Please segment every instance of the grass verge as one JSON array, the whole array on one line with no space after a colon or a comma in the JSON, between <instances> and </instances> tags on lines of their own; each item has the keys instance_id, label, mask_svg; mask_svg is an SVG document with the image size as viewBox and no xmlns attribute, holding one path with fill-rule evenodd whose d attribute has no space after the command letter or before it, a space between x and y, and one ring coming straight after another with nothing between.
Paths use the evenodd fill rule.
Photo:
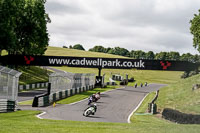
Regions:
<instances>
[{"instance_id":1,"label":"grass verge","mask_svg":"<svg viewBox=\"0 0 200 133\"><path fill-rule=\"evenodd\" d=\"M199 133L200 131L200 126L198 125L181 125L172 123L155 118L157 117L149 116L136 116L137 120L133 123L129 124L125 123L113 123L91 122L87 122L71 121L55 120L39 119L34 116L40 112L38 111L16 111L18 112L8 113L0 113L0 132L3 133L9 133L13 132L18 133L64 133L88 133L92 132L99 133L180 133L178 132L184 133L188 133L190 132L195 133Z\"/></svg>"},{"instance_id":2,"label":"grass verge","mask_svg":"<svg viewBox=\"0 0 200 133\"><path fill-rule=\"evenodd\" d=\"M33 101L34 100L28 100L26 101L18 102L18 105L32 105Z\"/></svg>"}]
</instances>

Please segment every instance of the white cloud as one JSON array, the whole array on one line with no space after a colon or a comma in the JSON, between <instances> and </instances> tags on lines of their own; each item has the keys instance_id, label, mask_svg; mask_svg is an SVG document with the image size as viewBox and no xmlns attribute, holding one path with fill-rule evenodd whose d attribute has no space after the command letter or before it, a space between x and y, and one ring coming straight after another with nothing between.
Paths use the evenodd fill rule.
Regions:
<instances>
[{"instance_id":1,"label":"white cloud","mask_svg":"<svg viewBox=\"0 0 200 133\"><path fill-rule=\"evenodd\" d=\"M46 9L50 16L52 23L47 25L50 35L50 45L54 46L73 45L78 43L83 45L87 49L94 47L96 45L102 45L105 47L114 47L118 46L132 50L143 50L147 51L151 50L155 52L166 51L190 52L194 54L198 52L192 47L192 36L189 30L190 25L188 21L193 18L194 14L198 12L200 1L198 0L72 0L48 0L46 4Z\"/></svg>"}]
</instances>

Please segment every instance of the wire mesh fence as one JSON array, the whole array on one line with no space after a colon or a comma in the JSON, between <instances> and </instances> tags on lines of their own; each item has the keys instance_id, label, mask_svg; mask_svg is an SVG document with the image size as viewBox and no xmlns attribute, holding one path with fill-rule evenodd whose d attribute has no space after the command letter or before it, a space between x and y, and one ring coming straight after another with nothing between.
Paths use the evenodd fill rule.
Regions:
<instances>
[{"instance_id":1,"label":"wire mesh fence","mask_svg":"<svg viewBox=\"0 0 200 133\"><path fill-rule=\"evenodd\" d=\"M18 85L19 77L21 74L21 73L15 70L11 69L1 66L0 67L0 112L6 112L13 111L15 110L15 106L17 102L18 92Z\"/></svg>"},{"instance_id":2,"label":"wire mesh fence","mask_svg":"<svg viewBox=\"0 0 200 133\"><path fill-rule=\"evenodd\" d=\"M19 77L21 74L22 73L17 71L6 67L0 66L0 99L5 99L13 101L16 101L17 99L18 89L18 85Z\"/></svg>"},{"instance_id":3,"label":"wire mesh fence","mask_svg":"<svg viewBox=\"0 0 200 133\"><path fill-rule=\"evenodd\" d=\"M91 85L94 85L95 83L95 74L89 74L77 73L61 72L55 72L51 74L50 73L49 79L49 83L51 83L51 93L53 93L64 90L70 89L74 89L83 87Z\"/></svg>"}]
</instances>

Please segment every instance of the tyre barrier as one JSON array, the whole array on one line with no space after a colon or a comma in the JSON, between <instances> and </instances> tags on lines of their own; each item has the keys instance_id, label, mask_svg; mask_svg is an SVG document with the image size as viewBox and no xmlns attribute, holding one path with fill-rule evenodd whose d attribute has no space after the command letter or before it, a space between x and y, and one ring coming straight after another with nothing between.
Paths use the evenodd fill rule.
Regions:
<instances>
[{"instance_id":1,"label":"tyre barrier","mask_svg":"<svg viewBox=\"0 0 200 133\"><path fill-rule=\"evenodd\" d=\"M134 77L130 77L132 78L128 79L128 82L134 82L134 80L135 82Z\"/></svg>"},{"instance_id":2,"label":"tyre barrier","mask_svg":"<svg viewBox=\"0 0 200 133\"><path fill-rule=\"evenodd\" d=\"M19 85L18 88L19 91L26 90L39 88L43 88L48 86L48 82L44 82L46 83L38 83L23 85Z\"/></svg>"},{"instance_id":3,"label":"tyre barrier","mask_svg":"<svg viewBox=\"0 0 200 133\"><path fill-rule=\"evenodd\" d=\"M112 75L112 80L121 81L123 80L123 76L119 75Z\"/></svg>"},{"instance_id":4,"label":"tyre barrier","mask_svg":"<svg viewBox=\"0 0 200 133\"><path fill-rule=\"evenodd\" d=\"M55 102L60 100L74 95L77 94L90 90L94 89L94 85L90 85L92 86L80 87L82 88L76 88L64 90L54 93L47 95L44 94L42 95L35 96L34 101L32 106L35 107L41 107L48 106L54 103Z\"/></svg>"},{"instance_id":5,"label":"tyre barrier","mask_svg":"<svg viewBox=\"0 0 200 133\"><path fill-rule=\"evenodd\" d=\"M5 112L11 112L15 111L15 107L16 105L15 101L11 101L6 99L0 99L0 113Z\"/></svg>"},{"instance_id":6,"label":"tyre barrier","mask_svg":"<svg viewBox=\"0 0 200 133\"><path fill-rule=\"evenodd\" d=\"M200 115L196 115L183 113L176 110L174 110L169 108L165 108L162 113L162 116L163 118L176 123L183 124L200 124Z\"/></svg>"},{"instance_id":7,"label":"tyre barrier","mask_svg":"<svg viewBox=\"0 0 200 133\"><path fill-rule=\"evenodd\" d=\"M128 80L124 79L125 80L120 81L120 85L127 85L128 84Z\"/></svg>"},{"instance_id":8,"label":"tyre barrier","mask_svg":"<svg viewBox=\"0 0 200 133\"><path fill-rule=\"evenodd\" d=\"M117 85L117 83L115 82L106 82L106 85Z\"/></svg>"}]
</instances>

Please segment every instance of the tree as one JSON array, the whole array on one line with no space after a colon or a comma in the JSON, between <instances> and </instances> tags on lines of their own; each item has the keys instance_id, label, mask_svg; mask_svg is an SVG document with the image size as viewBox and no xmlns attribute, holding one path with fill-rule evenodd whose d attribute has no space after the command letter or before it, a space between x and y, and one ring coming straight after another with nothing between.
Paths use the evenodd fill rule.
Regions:
<instances>
[{"instance_id":1,"label":"tree","mask_svg":"<svg viewBox=\"0 0 200 133\"><path fill-rule=\"evenodd\" d=\"M130 55L129 51L127 49L118 47L115 47L114 49L114 53L115 55L128 56Z\"/></svg>"},{"instance_id":2,"label":"tree","mask_svg":"<svg viewBox=\"0 0 200 133\"><path fill-rule=\"evenodd\" d=\"M71 48L81 50L85 50L81 44L77 44L75 45Z\"/></svg>"},{"instance_id":3,"label":"tree","mask_svg":"<svg viewBox=\"0 0 200 133\"><path fill-rule=\"evenodd\" d=\"M23 0L15 1L17 0L11 0L7 1L5 0L1 0L0 3L0 37L0 51L5 50L9 51L7 50L14 48L12 47L16 47L16 43L15 43L17 39L16 36L15 30L16 24L16 18L19 18L19 13L24 6L25 4Z\"/></svg>"},{"instance_id":4,"label":"tree","mask_svg":"<svg viewBox=\"0 0 200 133\"><path fill-rule=\"evenodd\" d=\"M110 50L106 53L111 54L115 54L115 50L113 48L109 49Z\"/></svg>"},{"instance_id":5,"label":"tree","mask_svg":"<svg viewBox=\"0 0 200 133\"><path fill-rule=\"evenodd\" d=\"M195 60L195 56L191 55L193 54L187 53L185 54L183 54L180 59L182 60L180 61L184 61L195 62L196 58Z\"/></svg>"},{"instance_id":6,"label":"tree","mask_svg":"<svg viewBox=\"0 0 200 133\"><path fill-rule=\"evenodd\" d=\"M63 46L63 48L69 48L67 46Z\"/></svg>"},{"instance_id":7,"label":"tree","mask_svg":"<svg viewBox=\"0 0 200 133\"><path fill-rule=\"evenodd\" d=\"M146 59L153 60L155 57L155 55L153 51L150 51L146 53Z\"/></svg>"},{"instance_id":8,"label":"tree","mask_svg":"<svg viewBox=\"0 0 200 133\"><path fill-rule=\"evenodd\" d=\"M1 16L0 23L0 43L1 45L0 50L4 49L8 51L9 54L23 54L40 55L44 54L45 51L48 45L49 38L48 37L47 28L46 24L51 21L45 11L44 5L46 0L1 0L0 5L1 12L0 13L0 18Z\"/></svg>"},{"instance_id":9,"label":"tree","mask_svg":"<svg viewBox=\"0 0 200 133\"><path fill-rule=\"evenodd\" d=\"M196 62L200 63L200 55L196 54L193 56L193 58L195 63L198 63Z\"/></svg>"},{"instance_id":10,"label":"tree","mask_svg":"<svg viewBox=\"0 0 200 133\"><path fill-rule=\"evenodd\" d=\"M191 34L193 34L193 45L200 53L200 11L199 9L199 14L194 14L194 18L191 20L190 21L191 26L190 29Z\"/></svg>"},{"instance_id":11,"label":"tree","mask_svg":"<svg viewBox=\"0 0 200 133\"><path fill-rule=\"evenodd\" d=\"M104 52L107 53L113 48L108 47L107 49L106 47Z\"/></svg>"},{"instance_id":12,"label":"tree","mask_svg":"<svg viewBox=\"0 0 200 133\"><path fill-rule=\"evenodd\" d=\"M130 57L133 57L135 59L146 59L146 53L144 51L140 50L134 51L132 50L130 53Z\"/></svg>"},{"instance_id":13,"label":"tree","mask_svg":"<svg viewBox=\"0 0 200 133\"><path fill-rule=\"evenodd\" d=\"M106 49L102 46L99 45L95 46L93 48L89 49L89 51L96 52L100 52L105 53Z\"/></svg>"},{"instance_id":14,"label":"tree","mask_svg":"<svg viewBox=\"0 0 200 133\"><path fill-rule=\"evenodd\" d=\"M161 53L157 53L155 59L160 60L167 60L168 58L168 53L166 52L159 52Z\"/></svg>"},{"instance_id":15,"label":"tree","mask_svg":"<svg viewBox=\"0 0 200 133\"><path fill-rule=\"evenodd\" d=\"M171 60L177 61L180 60L180 56L179 52L176 52L172 51L168 53L168 59Z\"/></svg>"},{"instance_id":16,"label":"tree","mask_svg":"<svg viewBox=\"0 0 200 133\"><path fill-rule=\"evenodd\" d=\"M181 61L186 61L193 62L193 55L189 53L185 53L187 54L182 54L181 59Z\"/></svg>"}]
</instances>

